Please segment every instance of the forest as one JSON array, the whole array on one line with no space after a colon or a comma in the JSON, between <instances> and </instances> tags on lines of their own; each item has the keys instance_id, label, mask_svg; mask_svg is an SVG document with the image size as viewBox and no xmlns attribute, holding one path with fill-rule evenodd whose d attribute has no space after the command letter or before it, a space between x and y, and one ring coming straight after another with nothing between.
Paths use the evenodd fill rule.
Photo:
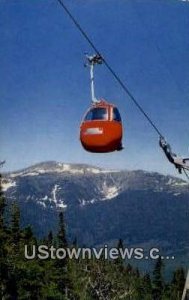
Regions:
<instances>
[{"instance_id":1,"label":"forest","mask_svg":"<svg viewBox=\"0 0 189 300\"><path fill-rule=\"evenodd\" d=\"M155 261L153 272L150 274L141 272L130 264L123 261L120 257L115 260L106 260L102 258L98 260L94 257L91 259L68 259L67 257L63 259L52 259L40 260L37 256L34 260L29 260L24 257L24 251L25 245L32 246L46 245L49 247L53 246L56 248L73 247L77 248L77 236L72 242L68 242L66 234L63 211L59 212L59 224L58 231L54 234L51 230L45 238L40 239L35 236L30 225L24 228L20 227L20 211L17 203L7 204L1 188L0 189L0 299L5 300L22 300L26 299L37 300L53 299L55 300L64 299L83 300L102 299L111 300L115 299L146 300L180 300L185 282L185 272L183 268L177 268L172 275L172 279L168 282L164 279L164 270L165 264L160 258ZM116 246L119 251L123 246L123 241L119 238ZM7 217L7 211L9 212Z\"/></svg>"}]
</instances>

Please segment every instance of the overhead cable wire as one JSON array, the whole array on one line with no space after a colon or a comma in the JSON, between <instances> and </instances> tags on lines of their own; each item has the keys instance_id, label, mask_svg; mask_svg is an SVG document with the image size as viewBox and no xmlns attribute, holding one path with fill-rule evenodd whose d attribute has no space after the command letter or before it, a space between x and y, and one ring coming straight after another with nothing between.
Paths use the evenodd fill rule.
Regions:
<instances>
[{"instance_id":1,"label":"overhead cable wire","mask_svg":"<svg viewBox=\"0 0 189 300\"><path fill-rule=\"evenodd\" d=\"M103 61L108 70L110 71L113 76L133 102L144 116L148 121L153 128L160 137L164 137L163 136L158 128L149 116L144 110L130 91L126 85L117 74L106 60L92 41L86 32L80 25L79 23L72 14L65 4L63 0L57 0L61 6L65 11L69 17L75 25L80 32L97 54L103 58Z\"/></svg>"},{"instance_id":2,"label":"overhead cable wire","mask_svg":"<svg viewBox=\"0 0 189 300\"><path fill-rule=\"evenodd\" d=\"M65 11L69 17L83 36L94 50L98 56L99 55L103 60L103 62L107 68L126 93L137 107L144 116L148 121L151 126L153 127L157 134L161 137L164 137L158 128L149 116L144 110L130 91L125 84L113 69L104 57L100 52L89 36L72 14L65 4L63 0L57 0L60 5ZM188 180L189 180L189 176L184 168L183 169L183 170Z\"/></svg>"}]
</instances>

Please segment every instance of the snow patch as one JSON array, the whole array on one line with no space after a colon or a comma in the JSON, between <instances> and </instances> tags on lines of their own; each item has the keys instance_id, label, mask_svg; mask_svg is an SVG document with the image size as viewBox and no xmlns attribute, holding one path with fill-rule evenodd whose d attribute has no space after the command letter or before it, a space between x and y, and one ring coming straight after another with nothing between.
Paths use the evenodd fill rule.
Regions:
<instances>
[{"instance_id":1,"label":"snow patch","mask_svg":"<svg viewBox=\"0 0 189 300\"><path fill-rule=\"evenodd\" d=\"M44 207L46 208L46 206L45 202L39 201L38 203Z\"/></svg>"},{"instance_id":2,"label":"snow patch","mask_svg":"<svg viewBox=\"0 0 189 300\"><path fill-rule=\"evenodd\" d=\"M115 185L111 186L107 186L106 182L104 182L102 192L104 194L104 198L101 200L109 200L115 198L117 195L118 197L119 191L119 190L117 186Z\"/></svg>"},{"instance_id":3,"label":"snow patch","mask_svg":"<svg viewBox=\"0 0 189 300\"><path fill-rule=\"evenodd\" d=\"M184 182L176 182L172 185L175 186L187 186L188 184L189 183L182 181Z\"/></svg>"},{"instance_id":4,"label":"snow patch","mask_svg":"<svg viewBox=\"0 0 189 300\"><path fill-rule=\"evenodd\" d=\"M177 196L178 196L182 193L175 193L172 195Z\"/></svg>"},{"instance_id":5,"label":"snow patch","mask_svg":"<svg viewBox=\"0 0 189 300\"><path fill-rule=\"evenodd\" d=\"M47 173L47 170L43 169L37 169L36 172L39 172L37 173L42 174Z\"/></svg>"},{"instance_id":6,"label":"snow patch","mask_svg":"<svg viewBox=\"0 0 189 300\"><path fill-rule=\"evenodd\" d=\"M58 186L56 183L52 191L52 197L53 197L52 199L56 204L57 202L56 194L58 190L60 190L59 184Z\"/></svg>"},{"instance_id":7,"label":"snow patch","mask_svg":"<svg viewBox=\"0 0 189 300\"><path fill-rule=\"evenodd\" d=\"M101 172L101 170L100 169L92 168L88 168L85 170L91 173L96 174L102 173Z\"/></svg>"},{"instance_id":8,"label":"snow patch","mask_svg":"<svg viewBox=\"0 0 189 300\"><path fill-rule=\"evenodd\" d=\"M111 186L113 187L108 187L106 191L106 194L105 199L111 199L116 197L117 195L118 197L118 188L115 186Z\"/></svg>"},{"instance_id":9,"label":"snow patch","mask_svg":"<svg viewBox=\"0 0 189 300\"><path fill-rule=\"evenodd\" d=\"M61 203L57 204L57 207L62 208L67 208L67 205L63 203L63 200Z\"/></svg>"},{"instance_id":10,"label":"snow patch","mask_svg":"<svg viewBox=\"0 0 189 300\"><path fill-rule=\"evenodd\" d=\"M3 181L2 184L2 191L4 192L8 190L9 188L14 187L16 186L16 182L14 181Z\"/></svg>"},{"instance_id":11,"label":"snow patch","mask_svg":"<svg viewBox=\"0 0 189 300\"><path fill-rule=\"evenodd\" d=\"M71 168L69 164L63 164L63 170L66 171L70 171Z\"/></svg>"},{"instance_id":12,"label":"snow patch","mask_svg":"<svg viewBox=\"0 0 189 300\"><path fill-rule=\"evenodd\" d=\"M58 185L56 183L52 191L52 198L53 196L52 200L56 205L56 207L61 208L66 208L67 206L62 199L57 199L57 194L58 190L61 190L61 187Z\"/></svg>"},{"instance_id":13,"label":"snow patch","mask_svg":"<svg viewBox=\"0 0 189 300\"><path fill-rule=\"evenodd\" d=\"M171 178L169 178L168 183L167 181L166 185L172 185L175 181Z\"/></svg>"},{"instance_id":14,"label":"snow patch","mask_svg":"<svg viewBox=\"0 0 189 300\"><path fill-rule=\"evenodd\" d=\"M9 177L14 178L18 176L21 176L25 173L21 172L17 172L19 173L13 173L9 175L11 176Z\"/></svg>"},{"instance_id":15,"label":"snow patch","mask_svg":"<svg viewBox=\"0 0 189 300\"><path fill-rule=\"evenodd\" d=\"M169 177L168 183L167 181L166 185L177 186L184 186L188 185L188 183L184 181L177 181L176 179L170 178Z\"/></svg>"},{"instance_id":16,"label":"snow patch","mask_svg":"<svg viewBox=\"0 0 189 300\"><path fill-rule=\"evenodd\" d=\"M22 177L31 176L38 176L39 174L39 172L28 172L30 173L26 173L21 175Z\"/></svg>"},{"instance_id":17,"label":"snow patch","mask_svg":"<svg viewBox=\"0 0 189 300\"><path fill-rule=\"evenodd\" d=\"M80 206L84 206L90 204L94 204L96 201L96 199L92 198L94 199L92 199L89 201L88 201L84 199L79 199L80 205Z\"/></svg>"}]
</instances>

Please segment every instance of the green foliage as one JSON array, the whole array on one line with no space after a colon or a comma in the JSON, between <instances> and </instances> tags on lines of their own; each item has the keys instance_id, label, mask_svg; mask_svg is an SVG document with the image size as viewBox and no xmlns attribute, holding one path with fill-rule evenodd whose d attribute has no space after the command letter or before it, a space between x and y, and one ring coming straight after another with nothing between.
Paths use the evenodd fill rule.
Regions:
<instances>
[{"instance_id":1,"label":"green foliage","mask_svg":"<svg viewBox=\"0 0 189 300\"><path fill-rule=\"evenodd\" d=\"M156 262L152 278L147 274L140 274L139 270L134 268L129 264L125 265L120 256L114 261L102 259L98 260L93 257L92 259L74 259L70 260L67 258L61 259L49 259L41 260L37 257L31 261L24 258L24 253L25 245L31 247L40 245L41 241L37 240L30 226L23 229L20 228L20 212L17 205L13 204L11 208L11 218L9 226L5 226L4 215L5 205L5 200L0 189L0 299L7 300L69 300L87 300L104 299L147 300L175 300L180 299L185 281L185 277L184 270L180 268L176 270L170 283L165 283L163 276L163 265L160 259ZM75 239L71 246L67 243L63 212L61 212L59 216L59 227L57 235L53 235L51 231L42 243L49 247L61 247L77 248L77 239ZM124 248L121 238L116 246L119 251Z\"/></svg>"},{"instance_id":2,"label":"green foliage","mask_svg":"<svg viewBox=\"0 0 189 300\"><path fill-rule=\"evenodd\" d=\"M162 298L164 286L162 271L163 267L163 263L161 258L159 257L155 265L155 267L153 273L153 288L152 292L153 296L153 300L161 300Z\"/></svg>"},{"instance_id":3,"label":"green foliage","mask_svg":"<svg viewBox=\"0 0 189 300\"><path fill-rule=\"evenodd\" d=\"M65 226L63 212L60 212L59 217L59 228L57 237L58 239L58 247L66 247L67 245L66 235Z\"/></svg>"}]
</instances>

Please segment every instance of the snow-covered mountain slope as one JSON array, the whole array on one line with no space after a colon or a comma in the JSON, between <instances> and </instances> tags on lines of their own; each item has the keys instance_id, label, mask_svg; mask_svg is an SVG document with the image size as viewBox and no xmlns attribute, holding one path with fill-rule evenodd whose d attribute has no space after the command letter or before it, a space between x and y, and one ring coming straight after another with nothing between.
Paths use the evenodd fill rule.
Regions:
<instances>
[{"instance_id":1,"label":"snow-covered mountain slope","mask_svg":"<svg viewBox=\"0 0 189 300\"><path fill-rule=\"evenodd\" d=\"M111 171L109 170L104 170L100 168L82 164L73 164L63 163L52 161L48 161L50 162L43 162L35 165L15 172L9 173L9 176L12 178L19 176L37 176L41 174L52 173L60 173L79 174L83 174L90 173L95 174L104 173L108 173ZM113 171L111 172L115 172L117 171Z\"/></svg>"},{"instance_id":2,"label":"snow-covered mountain slope","mask_svg":"<svg viewBox=\"0 0 189 300\"><path fill-rule=\"evenodd\" d=\"M188 183L178 178L167 176L152 172L136 171L117 171L105 170L88 165L68 164L52 162L45 162L20 171L3 175L3 188L8 204L14 201L18 201L21 211L21 224L25 226L31 224L35 232L40 236L47 234L49 230L55 230L58 222L58 214L60 210L64 210L68 234L71 240L76 237L81 244L92 245L96 244L113 243L119 238L123 238L128 245L149 245L153 247L158 246L164 247L168 253L181 253L182 248L182 254L187 252L189 240L189 187Z\"/></svg>"},{"instance_id":3,"label":"snow-covered mountain slope","mask_svg":"<svg viewBox=\"0 0 189 300\"><path fill-rule=\"evenodd\" d=\"M187 258L189 239L189 184L181 179L170 176L165 176L157 173L141 171L112 171L86 165L47 162L38 164L17 172L3 174L3 188L8 204L15 201L19 204L21 212L21 224L25 226L31 224L35 233L41 236L46 235L51 230L56 230L59 210L64 210L68 235L71 241L76 237L81 245L98 245L107 243L116 245L117 239L122 238L127 245L138 245L152 247L160 247L167 250L165 254L177 255L179 265L183 257Z\"/></svg>"},{"instance_id":4,"label":"snow-covered mountain slope","mask_svg":"<svg viewBox=\"0 0 189 300\"><path fill-rule=\"evenodd\" d=\"M188 194L189 188L188 183L180 179L169 176L164 176L157 173L153 173L141 171L126 171L106 170L88 165L70 164L55 162L44 162L16 172L4 174L2 185L7 197L10 201L20 199L20 201L28 203L32 201L44 207L61 208L67 209L77 205L82 206L88 204L93 204L100 201L113 200L121 194L128 190L148 190L156 192L164 192L169 193L176 197L184 193Z\"/></svg>"}]
</instances>

